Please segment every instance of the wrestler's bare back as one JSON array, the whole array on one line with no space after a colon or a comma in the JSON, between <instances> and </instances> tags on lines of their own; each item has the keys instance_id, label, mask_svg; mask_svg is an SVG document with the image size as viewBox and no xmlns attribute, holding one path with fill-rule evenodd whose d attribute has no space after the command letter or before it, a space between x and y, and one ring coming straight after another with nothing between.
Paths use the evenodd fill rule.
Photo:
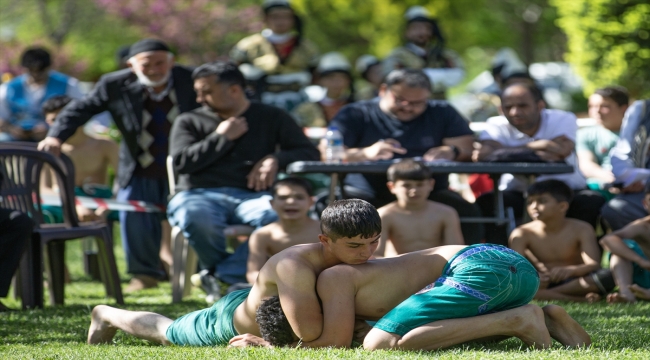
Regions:
<instances>
[{"instance_id":1,"label":"wrestler's bare back","mask_svg":"<svg viewBox=\"0 0 650 360\"><path fill-rule=\"evenodd\" d=\"M262 301L272 296L279 295L278 284L282 284L286 287L290 287L305 292L312 292L315 299L315 281L321 271L335 264L328 264L323 256L323 246L319 243L292 246L278 253L270 258L261 269L257 279L245 301L235 311L233 321L235 328L239 334L249 333L261 337L258 325L255 321L255 314ZM306 274L313 275L313 279L310 284L310 277ZM295 274L301 274L300 278L296 278Z\"/></svg>"},{"instance_id":2,"label":"wrestler's bare back","mask_svg":"<svg viewBox=\"0 0 650 360\"><path fill-rule=\"evenodd\" d=\"M358 319L377 320L383 316L390 310L409 297L435 281L440 277L445 266L452 257L466 246L462 245L448 245L414 252L391 258L372 260L365 264L351 266L347 265L339 265L332 269L343 270L346 274L339 273L338 276L347 276L354 287L355 314ZM319 294L323 291L319 284Z\"/></svg>"}]
</instances>

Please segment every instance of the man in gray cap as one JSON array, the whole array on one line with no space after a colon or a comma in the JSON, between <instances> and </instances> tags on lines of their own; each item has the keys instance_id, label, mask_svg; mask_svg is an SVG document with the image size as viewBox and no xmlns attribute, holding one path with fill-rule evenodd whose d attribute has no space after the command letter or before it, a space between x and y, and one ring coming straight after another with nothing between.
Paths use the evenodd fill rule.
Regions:
<instances>
[{"instance_id":1,"label":"man in gray cap","mask_svg":"<svg viewBox=\"0 0 650 360\"><path fill-rule=\"evenodd\" d=\"M389 55L382 62L384 76L394 69L409 69L424 70L432 84L432 99L445 99L445 92L447 88L457 85L462 81L465 75L462 62L458 54L444 47L445 43L443 36L436 21L423 6L413 6L408 9L404 16L407 21L406 30L404 35L407 42L404 46L393 49Z\"/></svg>"},{"instance_id":2,"label":"man in gray cap","mask_svg":"<svg viewBox=\"0 0 650 360\"><path fill-rule=\"evenodd\" d=\"M128 68L104 75L85 98L71 103L58 115L46 138L39 145L39 149L59 154L63 143L94 115L105 111L109 111L122 136L118 176L117 180L120 189L117 195L117 200L137 200L166 205L169 192L165 163L168 152L168 138L172 123L178 114L198 108L190 70L174 64L174 57L168 46L164 42L154 39L145 39L131 45L128 56ZM129 271L133 276L127 292L156 286L164 274L160 266L159 253L163 231L169 233L169 227L163 214L154 214L139 212L120 212L121 233Z\"/></svg>"}]
</instances>

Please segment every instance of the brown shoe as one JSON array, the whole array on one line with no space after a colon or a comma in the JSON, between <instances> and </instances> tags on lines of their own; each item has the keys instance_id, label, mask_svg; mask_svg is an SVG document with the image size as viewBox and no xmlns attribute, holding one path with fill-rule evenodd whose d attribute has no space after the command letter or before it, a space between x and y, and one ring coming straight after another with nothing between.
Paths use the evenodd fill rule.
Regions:
<instances>
[{"instance_id":1,"label":"brown shoe","mask_svg":"<svg viewBox=\"0 0 650 360\"><path fill-rule=\"evenodd\" d=\"M127 293L131 293L139 291L144 289L158 287L158 281L154 278L150 276L144 275L135 275L131 280L129 284L124 291Z\"/></svg>"}]
</instances>

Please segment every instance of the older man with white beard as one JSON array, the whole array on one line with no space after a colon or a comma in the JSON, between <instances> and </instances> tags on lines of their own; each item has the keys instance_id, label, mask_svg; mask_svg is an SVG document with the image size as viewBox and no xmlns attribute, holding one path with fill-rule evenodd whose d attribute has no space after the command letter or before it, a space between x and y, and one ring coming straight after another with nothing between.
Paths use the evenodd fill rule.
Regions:
<instances>
[{"instance_id":1,"label":"older man with white beard","mask_svg":"<svg viewBox=\"0 0 650 360\"><path fill-rule=\"evenodd\" d=\"M104 111L109 111L123 138L121 143L118 182L120 189L117 195L117 200L136 200L166 204L169 193L165 163L168 152L168 138L172 123L178 114L198 108L190 69L174 64L174 57L168 46L164 42L154 39L144 39L130 46L128 68L104 75L98 82L93 91L84 98L71 103L58 115L46 138L39 145L39 149L58 154L62 144L93 116ZM168 229L164 214L154 214L134 212L120 212L123 245L126 253L128 271L133 277L126 291L130 292L155 286L164 275L160 265L159 253L163 228Z\"/></svg>"}]
</instances>

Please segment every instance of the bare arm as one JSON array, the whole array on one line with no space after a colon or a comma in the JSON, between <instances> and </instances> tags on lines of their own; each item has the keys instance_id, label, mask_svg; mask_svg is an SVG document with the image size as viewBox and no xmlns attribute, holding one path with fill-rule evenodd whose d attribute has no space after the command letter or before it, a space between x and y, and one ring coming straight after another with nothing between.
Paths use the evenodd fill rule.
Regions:
<instances>
[{"instance_id":1,"label":"bare arm","mask_svg":"<svg viewBox=\"0 0 650 360\"><path fill-rule=\"evenodd\" d=\"M460 226L460 221L457 213L454 209L450 209L446 213L443 223L443 232L442 245L463 245L465 244Z\"/></svg>"},{"instance_id":2,"label":"bare arm","mask_svg":"<svg viewBox=\"0 0 650 360\"><path fill-rule=\"evenodd\" d=\"M600 240L600 244L606 249L607 249L613 254L621 257L625 259L636 263L645 268L650 268L650 261L644 258L628 247L623 241L623 239L645 239L648 235L648 226L645 219L640 219L611 234L607 235Z\"/></svg>"},{"instance_id":3,"label":"bare arm","mask_svg":"<svg viewBox=\"0 0 650 360\"><path fill-rule=\"evenodd\" d=\"M254 284L261 269L268 259L268 256L266 248L266 236L260 234L260 231L256 231L251 234L249 241L249 253L247 261L247 267L246 278L249 284Z\"/></svg>"},{"instance_id":4,"label":"bare arm","mask_svg":"<svg viewBox=\"0 0 650 360\"><path fill-rule=\"evenodd\" d=\"M316 285L316 275L313 269L307 265L302 260L286 258L277 267L277 273L283 275L278 277L277 286L281 304L288 321L296 335L304 341L312 341L318 338L321 334L323 326L323 316L321 312L321 308L315 291Z\"/></svg>"},{"instance_id":5,"label":"bare arm","mask_svg":"<svg viewBox=\"0 0 650 360\"><path fill-rule=\"evenodd\" d=\"M443 144L447 146L455 146L459 151L459 156L454 160L459 161L471 161L471 157L473 149L474 135L467 135L456 137L443 139Z\"/></svg>"},{"instance_id":6,"label":"bare arm","mask_svg":"<svg viewBox=\"0 0 650 360\"><path fill-rule=\"evenodd\" d=\"M583 231L580 234L580 241L581 255L584 265L576 267L573 276L577 277L586 275L599 269L600 267L601 252L598 246L596 235L592 227L585 224Z\"/></svg>"},{"instance_id":7,"label":"bare arm","mask_svg":"<svg viewBox=\"0 0 650 360\"><path fill-rule=\"evenodd\" d=\"M509 241L509 247L513 250L517 252L521 255L527 258L540 273L546 273L548 270L544 264L540 262L534 254L530 251L529 246L529 240L524 231L520 228L516 228L511 234Z\"/></svg>"},{"instance_id":8,"label":"bare arm","mask_svg":"<svg viewBox=\"0 0 650 360\"><path fill-rule=\"evenodd\" d=\"M476 153L473 157L475 161L484 161L486 157L490 155L494 151L500 149L504 147L501 143L493 140L484 140L480 142L480 147Z\"/></svg>"},{"instance_id":9,"label":"bare arm","mask_svg":"<svg viewBox=\"0 0 650 360\"><path fill-rule=\"evenodd\" d=\"M390 226L390 216L389 212L385 206L377 210L381 218L382 226L382 230L380 235L379 244L374 254L375 258L381 258L385 257L386 244L389 240Z\"/></svg>"},{"instance_id":10,"label":"bare arm","mask_svg":"<svg viewBox=\"0 0 650 360\"><path fill-rule=\"evenodd\" d=\"M350 275L346 268L341 269L335 267L323 271L319 276L317 284L318 293L322 301L324 321L321 335L315 340L308 342L302 342L302 346L311 347L350 347L353 339L355 324L355 288L352 280L350 282Z\"/></svg>"},{"instance_id":11,"label":"bare arm","mask_svg":"<svg viewBox=\"0 0 650 360\"><path fill-rule=\"evenodd\" d=\"M582 150L577 152L579 167L584 176L588 178L594 178L602 181L606 183L610 183L614 182L615 178L612 172L604 169L596 162L594 154L590 151L586 150Z\"/></svg>"}]
</instances>

